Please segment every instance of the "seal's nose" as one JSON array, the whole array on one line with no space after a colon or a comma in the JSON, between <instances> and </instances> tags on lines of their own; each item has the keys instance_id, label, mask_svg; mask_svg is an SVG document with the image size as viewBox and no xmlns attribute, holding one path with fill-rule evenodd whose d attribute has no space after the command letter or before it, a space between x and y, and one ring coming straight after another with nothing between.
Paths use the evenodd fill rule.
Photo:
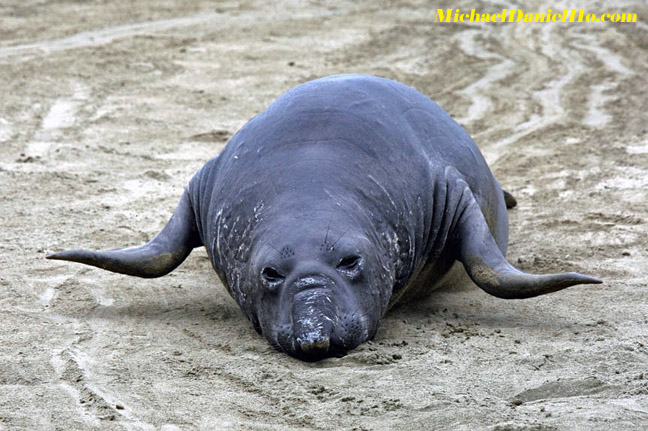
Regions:
<instances>
[{"instance_id":1,"label":"seal's nose","mask_svg":"<svg viewBox=\"0 0 648 431\"><path fill-rule=\"evenodd\" d=\"M330 345L330 337L327 335L321 335L313 337L309 337L308 335L314 335L308 333L306 337L298 337L297 340L301 350L305 355L316 357L321 357L325 356L328 352Z\"/></svg>"}]
</instances>

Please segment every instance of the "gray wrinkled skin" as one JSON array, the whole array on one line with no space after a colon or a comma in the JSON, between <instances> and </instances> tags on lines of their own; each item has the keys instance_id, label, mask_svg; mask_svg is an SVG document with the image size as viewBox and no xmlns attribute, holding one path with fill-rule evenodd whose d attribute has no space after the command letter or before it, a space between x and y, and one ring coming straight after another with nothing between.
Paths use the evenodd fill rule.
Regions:
<instances>
[{"instance_id":1,"label":"gray wrinkled skin","mask_svg":"<svg viewBox=\"0 0 648 431\"><path fill-rule=\"evenodd\" d=\"M600 280L574 273L542 276L527 274L512 267L504 258L508 240L508 223L503 192L470 136L435 103L416 90L391 80L364 75L338 75L307 82L287 92L237 133L219 156L213 158L192 178L170 222L156 238L141 247L103 252L75 250L54 254L50 258L76 261L135 276L154 277L166 274L182 262L193 248L203 244L222 282L256 328L276 348L307 361L342 354L374 336L387 309L404 296L411 298L443 285L466 281L466 274L485 291L503 298L524 298L548 293L579 283L596 283Z\"/></svg>"}]
</instances>

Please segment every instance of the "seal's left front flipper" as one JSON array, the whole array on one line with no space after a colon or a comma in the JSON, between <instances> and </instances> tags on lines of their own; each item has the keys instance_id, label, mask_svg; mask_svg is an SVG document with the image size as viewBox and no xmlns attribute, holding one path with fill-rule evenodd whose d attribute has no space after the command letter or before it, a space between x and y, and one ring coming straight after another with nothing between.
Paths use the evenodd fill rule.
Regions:
<instances>
[{"instance_id":1,"label":"seal's left front flipper","mask_svg":"<svg viewBox=\"0 0 648 431\"><path fill-rule=\"evenodd\" d=\"M508 209L514 208L517 204L517 200L516 199L512 194L505 190L502 190L506 207Z\"/></svg>"},{"instance_id":2,"label":"seal's left front flipper","mask_svg":"<svg viewBox=\"0 0 648 431\"><path fill-rule=\"evenodd\" d=\"M507 299L520 299L533 297L557 291L578 284L598 284L603 282L599 279L573 272L557 274L538 275L526 273L515 268L508 262L495 242L481 211L470 191L466 189L463 212L454 227L458 250L458 259L463 263L464 267L471 278L478 286L491 295Z\"/></svg>"}]
</instances>

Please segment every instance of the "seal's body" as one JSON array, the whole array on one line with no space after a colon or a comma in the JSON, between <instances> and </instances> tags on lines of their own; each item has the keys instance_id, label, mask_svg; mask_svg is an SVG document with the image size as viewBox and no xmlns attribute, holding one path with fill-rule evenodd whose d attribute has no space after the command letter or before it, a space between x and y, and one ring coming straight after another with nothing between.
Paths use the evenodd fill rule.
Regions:
<instances>
[{"instance_id":1,"label":"seal's body","mask_svg":"<svg viewBox=\"0 0 648 431\"><path fill-rule=\"evenodd\" d=\"M158 236L143 246L102 252L74 250L47 256L54 259L78 261L112 271L143 277L156 277L166 274L182 262L194 247L204 245L222 282L257 329L278 349L307 360L317 359L349 350L376 334L381 316L404 295L411 297L460 280L466 274L484 291L503 298L525 298L552 292L578 283L600 283L597 279L578 274L530 275L513 268L505 259L508 236L506 205L515 201L503 192L470 136L433 101L412 88L390 80L364 75L339 75L307 82L289 91L240 129L221 154L211 160L191 179L170 222Z\"/></svg>"}]
</instances>

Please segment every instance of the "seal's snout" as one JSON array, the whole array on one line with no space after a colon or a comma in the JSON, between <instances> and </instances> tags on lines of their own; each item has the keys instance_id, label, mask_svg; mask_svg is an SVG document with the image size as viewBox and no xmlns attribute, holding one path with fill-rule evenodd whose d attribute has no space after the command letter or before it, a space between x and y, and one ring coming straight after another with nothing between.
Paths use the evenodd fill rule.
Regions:
<instances>
[{"instance_id":1,"label":"seal's snout","mask_svg":"<svg viewBox=\"0 0 648 431\"><path fill-rule=\"evenodd\" d=\"M295 290L292 307L292 318L295 344L298 349L297 355L305 360L318 360L328 356L331 345L331 338L338 319L338 312L336 302L331 289L331 280L324 276L316 275L302 276L292 284Z\"/></svg>"},{"instance_id":2,"label":"seal's snout","mask_svg":"<svg viewBox=\"0 0 648 431\"><path fill-rule=\"evenodd\" d=\"M314 334L303 334L303 336L297 338L297 342L303 354L309 357L317 358L318 359L327 356L330 346L330 338L328 335ZM311 335L317 335L314 337Z\"/></svg>"},{"instance_id":3,"label":"seal's snout","mask_svg":"<svg viewBox=\"0 0 648 431\"><path fill-rule=\"evenodd\" d=\"M357 302L344 278L323 270L319 273L316 268L308 267L286 277L286 283L281 292L282 306L280 310L281 324L267 332L279 349L301 360L312 362L331 357L340 357L367 339L374 326L362 303Z\"/></svg>"}]
</instances>

